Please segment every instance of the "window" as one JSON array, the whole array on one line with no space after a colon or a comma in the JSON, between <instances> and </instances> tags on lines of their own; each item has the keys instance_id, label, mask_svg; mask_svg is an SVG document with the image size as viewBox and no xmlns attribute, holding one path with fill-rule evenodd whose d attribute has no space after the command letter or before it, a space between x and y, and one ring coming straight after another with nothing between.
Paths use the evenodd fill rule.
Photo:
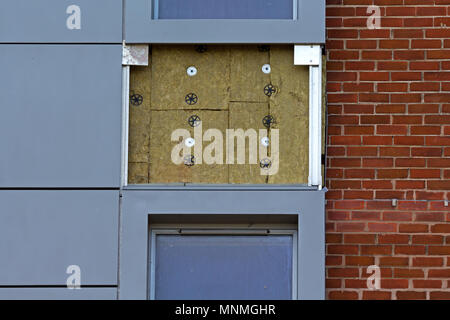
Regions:
<instances>
[{"instance_id":1,"label":"window","mask_svg":"<svg viewBox=\"0 0 450 320\"><path fill-rule=\"evenodd\" d=\"M154 19L295 19L294 12L294 5L298 1L290 0L199 0L154 0Z\"/></svg>"},{"instance_id":2,"label":"window","mask_svg":"<svg viewBox=\"0 0 450 320\"><path fill-rule=\"evenodd\" d=\"M296 230L263 230L241 229L218 230L202 229L193 230L183 229L181 230L153 230L151 234L150 265L150 298L166 300L189 299L201 300L212 299L264 300L271 299L296 299L296 268L295 264L297 248Z\"/></svg>"}]
</instances>

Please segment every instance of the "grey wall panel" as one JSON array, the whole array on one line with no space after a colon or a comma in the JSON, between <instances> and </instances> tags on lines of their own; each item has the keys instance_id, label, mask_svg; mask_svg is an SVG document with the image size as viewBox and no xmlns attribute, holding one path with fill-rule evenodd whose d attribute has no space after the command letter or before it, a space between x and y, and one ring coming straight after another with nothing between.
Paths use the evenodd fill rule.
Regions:
<instances>
[{"instance_id":1,"label":"grey wall panel","mask_svg":"<svg viewBox=\"0 0 450 320\"><path fill-rule=\"evenodd\" d=\"M23 43L90 43L94 42L111 43L122 43L122 0L27 0L1 0L0 5L0 42ZM67 20L71 18L73 11L68 14L66 9L72 5L77 5L80 9L80 29L68 29Z\"/></svg>"},{"instance_id":2,"label":"grey wall panel","mask_svg":"<svg viewBox=\"0 0 450 320\"><path fill-rule=\"evenodd\" d=\"M308 199L304 199L304 204L298 216L298 241L299 247L298 252L299 256L298 265L298 298L301 300L321 300L325 299L325 192L314 192Z\"/></svg>"},{"instance_id":3,"label":"grey wall panel","mask_svg":"<svg viewBox=\"0 0 450 320\"><path fill-rule=\"evenodd\" d=\"M1 258L0 271L0 286L65 285L69 276L66 272L69 265L78 265L81 270L81 285L117 285L118 245L119 191L22 191L0 190L0 254Z\"/></svg>"},{"instance_id":4,"label":"grey wall panel","mask_svg":"<svg viewBox=\"0 0 450 320\"><path fill-rule=\"evenodd\" d=\"M208 190L200 186L172 187L167 186L153 187L137 187L131 186L122 192L120 265L119 276L120 281L119 299L147 299L148 229L149 214L165 215L225 215L229 214L248 215L270 214L275 215L285 215L289 214L298 215L299 237L298 246L298 299L323 299L325 292L325 221L324 198L326 189L316 191L292 187L266 187L259 188L254 186L245 187L241 186L235 186L235 190L227 186L212 188ZM207 223L212 223L210 218Z\"/></svg>"},{"instance_id":5,"label":"grey wall panel","mask_svg":"<svg viewBox=\"0 0 450 320\"><path fill-rule=\"evenodd\" d=\"M56 288L0 288L0 300L117 300L117 288L84 288L78 289Z\"/></svg>"},{"instance_id":6,"label":"grey wall panel","mask_svg":"<svg viewBox=\"0 0 450 320\"><path fill-rule=\"evenodd\" d=\"M152 20L152 0L125 0L125 39L127 43L299 43L325 43L325 0L297 0L297 20L274 20L222 19L210 20L206 19L190 20Z\"/></svg>"},{"instance_id":7,"label":"grey wall panel","mask_svg":"<svg viewBox=\"0 0 450 320\"><path fill-rule=\"evenodd\" d=\"M0 82L0 149L2 153L0 160L0 187L120 187L121 129L121 63L122 49L121 45L1 45L0 56L0 68L2 75Z\"/></svg>"}]
</instances>

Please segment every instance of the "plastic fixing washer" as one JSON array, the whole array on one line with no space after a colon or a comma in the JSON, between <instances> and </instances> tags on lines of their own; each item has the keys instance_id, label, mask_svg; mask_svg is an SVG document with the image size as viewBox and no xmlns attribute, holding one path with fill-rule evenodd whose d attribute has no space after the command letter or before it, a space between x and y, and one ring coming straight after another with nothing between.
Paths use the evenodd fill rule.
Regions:
<instances>
[{"instance_id":1,"label":"plastic fixing washer","mask_svg":"<svg viewBox=\"0 0 450 320\"><path fill-rule=\"evenodd\" d=\"M187 138L185 141L185 143L186 147L190 147L189 148L194 146L195 144L195 139L191 138Z\"/></svg>"},{"instance_id":2,"label":"plastic fixing washer","mask_svg":"<svg viewBox=\"0 0 450 320\"><path fill-rule=\"evenodd\" d=\"M266 74L270 74L271 72L271 68L270 64L264 64L262 67L262 72Z\"/></svg>"},{"instance_id":3,"label":"plastic fixing washer","mask_svg":"<svg viewBox=\"0 0 450 320\"><path fill-rule=\"evenodd\" d=\"M269 143L270 141L268 137L263 137L261 140L261 144L266 147L270 146L269 145Z\"/></svg>"},{"instance_id":4,"label":"plastic fixing washer","mask_svg":"<svg viewBox=\"0 0 450 320\"><path fill-rule=\"evenodd\" d=\"M187 68L187 75L193 77L191 76L195 76L197 73L197 68L195 66L191 66Z\"/></svg>"}]
</instances>

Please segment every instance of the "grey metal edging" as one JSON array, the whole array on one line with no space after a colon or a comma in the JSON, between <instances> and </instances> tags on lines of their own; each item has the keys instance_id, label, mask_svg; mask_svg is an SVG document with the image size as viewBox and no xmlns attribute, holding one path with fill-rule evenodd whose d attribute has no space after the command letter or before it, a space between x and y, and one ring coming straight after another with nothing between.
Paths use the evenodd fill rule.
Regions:
<instances>
[{"instance_id":1,"label":"grey metal edging","mask_svg":"<svg viewBox=\"0 0 450 320\"><path fill-rule=\"evenodd\" d=\"M301 184L295 185L274 185L250 184L241 185L237 184L187 184L179 183L177 184L152 184L132 185L128 185L122 188L123 190L132 191L140 191L147 190L160 191L164 190L179 191L199 191L203 190L208 191L219 191L223 190L234 191L316 191L318 190L317 186L310 186Z\"/></svg>"}]
</instances>

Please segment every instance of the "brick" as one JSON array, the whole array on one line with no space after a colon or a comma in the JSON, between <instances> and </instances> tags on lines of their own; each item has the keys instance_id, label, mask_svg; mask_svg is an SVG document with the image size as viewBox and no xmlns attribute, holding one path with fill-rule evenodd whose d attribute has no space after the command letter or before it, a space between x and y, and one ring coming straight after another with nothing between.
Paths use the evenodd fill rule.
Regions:
<instances>
[{"instance_id":1,"label":"brick","mask_svg":"<svg viewBox=\"0 0 450 320\"><path fill-rule=\"evenodd\" d=\"M444 221L445 218L444 213L445 212L437 212L430 211L426 212L416 212L415 215L415 220L418 221L422 221L437 222Z\"/></svg>"},{"instance_id":2,"label":"brick","mask_svg":"<svg viewBox=\"0 0 450 320\"><path fill-rule=\"evenodd\" d=\"M424 276L424 272L422 269L396 268L394 270L394 277L397 278L423 278Z\"/></svg>"},{"instance_id":3,"label":"brick","mask_svg":"<svg viewBox=\"0 0 450 320\"><path fill-rule=\"evenodd\" d=\"M327 289L334 288L341 288L342 284L342 281L339 279L327 279L326 278L325 283Z\"/></svg>"},{"instance_id":4,"label":"brick","mask_svg":"<svg viewBox=\"0 0 450 320\"><path fill-rule=\"evenodd\" d=\"M327 248L327 253L330 254L358 254L358 246L356 245L328 245Z\"/></svg>"},{"instance_id":5,"label":"brick","mask_svg":"<svg viewBox=\"0 0 450 320\"><path fill-rule=\"evenodd\" d=\"M428 271L428 278L450 278L450 269L431 269L429 270Z\"/></svg>"},{"instance_id":6,"label":"brick","mask_svg":"<svg viewBox=\"0 0 450 320\"><path fill-rule=\"evenodd\" d=\"M383 244L405 244L409 243L409 235L395 234L380 234L378 237L378 243Z\"/></svg>"},{"instance_id":7,"label":"brick","mask_svg":"<svg viewBox=\"0 0 450 320\"><path fill-rule=\"evenodd\" d=\"M327 213L327 219L330 220L348 220L350 219L350 215L349 212L340 211L336 211L328 210Z\"/></svg>"},{"instance_id":8,"label":"brick","mask_svg":"<svg viewBox=\"0 0 450 320\"><path fill-rule=\"evenodd\" d=\"M439 181L428 181L427 184L427 188L430 190L450 190L450 180L441 180Z\"/></svg>"},{"instance_id":9,"label":"brick","mask_svg":"<svg viewBox=\"0 0 450 320\"><path fill-rule=\"evenodd\" d=\"M395 232L397 229L397 224L395 223L383 223L369 222L368 225L368 230L371 232Z\"/></svg>"},{"instance_id":10,"label":"brick","mask_svg":"<svg viewBox=\"0 0 450 320\"><path fill-rule=\"evenodd\" d=\"M416 288L422 289L437 288L442 288L442 281L440 280L428 280L414 279L413 282L413 287Z\"/></svg>"},{"instance_id":11,"label":"brick","mask_svg":"<svg viewBox=\"0 0 450 320\"><path fill-rule=\"evenodd\" d=\"M328 294L328 298L331 300L354 300L358 299L358 293L355 291L330 291Z\"/></svg>"},{"instance_id":12,"label":"brick","mask_svg":"<svg viewBox=\"0 0 450 320\"><path fill-rule=\"evenodd\" d=\"M402 233L424 233L428 232L428 225L424 224L420 224L414 223L409 224L405 223L406 224L399 224L399 232Z\"/></svg>"},{"instance_id":13,"label":"brick","mask_svg":"<svg viewBox=\"0 0 450 320\"><path fill-rule=\"evenodd\" d=\"M445 158L434 159L432 158L427 160L428 167L440 167L449 168L450 166L450 159L443 159Z\"/></svg>"},{"instance_id":14,"label":"brick","mask_svg":"<svg viewBox=\"0 0 450 320\"><path fill-rule=\"evenodd\" d=\"M336 231L341 232L360 232L364 231L365 227L365 223L355 222L347 222L343 223L337 223L336 227Z\"/></svg>"},{"instance_id":15,"label":"brick","mask_svg":"<svg viewBox=\"0 0 450 320\"><path fill-rule=\"evenodd\" d=\"M450 298L450 292L448 291L434 291L430 292L430 299L433 300L449 300Z\"/></svg>"},{"instance_id":16,"label":"brick","mask_svg":"<svg viewBox=\"0 0 450 320\"><path fill-rule=\"evenodd\" d=\"M375 170L373 169L346 169L344 173L345 178L374 178L375 176Z\"/></svg>"},{"instance_id":17,"label":"brick","mask_svg":"<svg viewBox=\"0 0 450 320\"><path fill-rule=\"evenodd\" d=\"M440 148L429 148L421 147L419 148L412 148L411 151L412 156L417 156L434 157L438 157L442 156L442 149Z\"/></svg>"},{"instance_id":18,"label":"brick","mask_svg":"<svg viewBox=\"0 0 450 320\"><path fill-rule=\"evenodd\" d=\"M381 279L381 288L387 288L392 289L408 288L408 279Z\"/></svg>"},{"instance_id":19,"label":"brick","mask_svg":"<svg viewBox=\"0 0 450 320\"><path fill-rule=\"evenodd\" d=\"M430 246L428 251L429 255L450 255L450 246Z\"/></svg>"},{"instance_id":20,"label":"brick","mask_svg":"<svg viewBox=\"0 0 450 320\"><path fill-rule=\"evenodd\" d=\"M381 218L381 214L380 212L370 211L353 211L351 217L352 215L352 220L380 220Z\"/></svg>"},{"instance_id":21,"label":"brick","mask_svg":"<svg viewBox=\"0 0 450 320\"><path fill-rule=\"evenodd\" d=\"M367 280L359 279L346 279L344 280L345 288L353 288L357 289L362 288L367 288Z\"/></svg>"},{"instance_id":22,"label":"brick","mask_svg":"<svg viewBox=\"0 0 450 320\"><path fill-rule=\"evenodd\" d=\"M347 155L350 156L377 156L378 152L378 149L375 147L347 147Z\"/></svg>"},{"instance_id":23,"label":"brick","mask_svg":"<svg viewBox=\"0 0 450 320\"><path fill-rule=\"evenodd\" d=\"M383 191L377 190L375 193L375 198L378 199L402 199L405 197L405 193L402 191L387 191L381 190Z\"/></svg>"},{"instance_id":24,"label":"brick","mask_svg":"<svg viewBox=\"0 0 450 320\"><path fill-rule=\"evenodd\" d=\"M410 212L393 211L389 211L387 212L383 212L383 220L388 221L412 221L412 213Z\"/></svg>"},{"instance_id":25,"label":"brick","mask_svg":"<svg viewBox=\"0 0 450 320\"><path fill-rule=\"evenodd\" d=\"M407 105L403 104L395 104L392 103L388 104L380 104L376 106L376 113L405 113L406 108L405 106ZM380 85L384 85L382 84L378 84L378 88Z\"/></svg>"},{"instance_id":26,"label":"brick","mask_svg":"<svg viewBox=\"0 0 450 320\"><path fill-rule=\"evenodd\" d=\"M395 161L395 166L398 167L424 167L426 164L426 160L422 158L397 158Z\"/></svg>"},{"instance_id":27,"label":"brick","mask_svg":"<svg viewBox=\"0 0 450 320\"><path fill-rule=\"evenodd\" d=\"M410 177L413 178L440 178L440 174L441 174L439 169L411 169L410 172Z\"/></svg>"},{"instance_id":28,"label":"brick","mask_svg":"<svg viewBox=\"0 0 450 320\"><path fill-rule=\"evenodd\" d=\"M392 252L392 246L386 245L362 245L361 248L361 255L390 255Z\"/></svg>"},{"instance_id":29,"label":"brick","mask_svg":"<svg viewBox=\"0 0 450 320\"><path fill-rule=\"evenodd\" d=\"M355 209L355 210L364 208L365 203L364 201L348 200L342 200L344 201L340 201L336 202L335 207L337 209Z\"/></svg>"},{"instance_id":30,"label":"brick","mask_svg":"<svg viewBox=\"0 0 450 320\"><path fill-rule=\"evenodd\" d=\"M379 262L380 260L380 266L408 266L409 264L409 258L407 257L380 257Z\"/></svg>"},{"instance_id":31,"label":"brick","mask_svg":"<svg viewBox=\"0 0 450 320\"><path fill-rule=\"evenodd\" d=\"M408 176L408 169L378 169L377 172L377 177L378 179L382 179L407 178Z\"/></svg>"},{"instance_id":32,"label":"brick","mask_svg":"<svg viewBox=\"0 0 450 320\"><path fill-rule=\"evenodd\" d=\"M380 156L409 156L410 154L410 148L408 147L380 147Z\"/></svg>"},{"instance_id":33,"label":"brick","mask_svg":"<svg viewBox=\"0 0 450 320\"><path fill-rule=\"evenodd\" d=\"M412 261L412 265L415 267L439 267L443 266L443 258L439 257L413 257Z\"/></svg>"},{"instance_id":34,"label":"brick","mask_svg":"<svg viewBox=\"0 0 450 320\"><path fill-rule=\"evenodd\" d=\"M388 136L363 136L362 138L364 146L365 145L391 145L392 143L392 137Z\"/></svg>"},{"instance_id":35,"label":"brick","mask_svg":"<svg viewBox=\"0 0 450 320\"><path fill-rule=\"evenodd\" d=\"M400 300L417 300L426 299L426 292L412 291L397 291L396 294L397 299Z\"/></svg>"},{"instance_id":36,"label":"brick","mask_svg":"<svg viewBox=\"0 0 450 320\"><path fill-rule=\"evenodd\" d=\"M326 236L326 243L342 243L343 235L341 234L335 234L327 233Z\"/></svg>"},{"instance_id":37,"label":"brick","mask_svg":"<svg viewBox=\"0 0 450 320\"><path fill-rule=\"evenodd\" d=\"M413 235L412 238L412 243L415 244L443 244L443 237L438 235Z\"/></svg>"},{"instance_id":38,"label":"brick","mask_svg":"<svg viewBox=\"0 0 450 320\"><path fill-rule=\"evenodd\" d=\"M344 234L344 243L365 244L375 244L375 235L373 234Z\"/></svg>"},{"instance_id":39,"label":"brick","mask_svg":"<svg viewBox=\"0 0 450 320\"><path fill-rule=\"evenodd\" d=\"M326 258L325 262L326 266L337 266L342 265L342 257L340 256L326 256Z\"/></svg>"},{"instance_id":40,"label":"brick","mask_svg":"<svg viewBox=\"0 0 450 320\"><path fill-rule=\"evenodd\" d=\"M363 191L345 190L344 193L344 199L372 199L373 197L373 191Z\"/></svg>"},{"instance_id":41,"label":"brick","mask_svg":"<svg viewBox=\"0 0 450 320\"><path fill-rule=\"evenodd\" d=\"M434 233L450 233L450 224L438 224L431 226L431 232Z\"/></svg>"},{"instance_id":42,"label":"brick","mask_svg":"<svg viewBox=\"0 0 450 320\"><path fill-rule=\"evenodd\" d=\"M421 180L406 180L408 181L402 180L398 180L400 181L396 181L396 189L424 189L425 187L425 181Z\"/></svg>"},{"instance_id":43,"label":"brick","mask_svg":"<svg viewBox=\"0 0 450 320\"><path fill-rule=\"evenodd\" d=\"M438 126L412 126L410 130L411 130L411 135L439 135L441 131L441 128Z\"/></svg>"},{"instance_id":44,"label":"brick","mask_svg":"<svg viewBox=\"0 0 450 320\"><path fill-rule=\"evenodd\" d=\"M370 180L366 181L363 181L362 184L363 188L368 189L393 189L393 184L391 180Z\"/></svg>"},{"instance_id":45,"label":"brick","mask_svg":"<svg viewBox=\"0 0 450 320\"><path fill-rule=\"evenodd\" d=\"M421 191L416 191L415 193L416 195L416 199L419 200L443 200L444 196L444 193L442 192L435 192Z\"/></svg>"},{"instance_id":46,"label":"brick","mask_svg":"<svg viewBox=\"0 0 450 320\"><path fill-rule=\"evenodd\" d=\"M331 187L334 189L361 189L361 181L349 180L332 180L331 183Z\"/></svg>"},{"instance_id":47,"label":"brick","mask_svg":"<svg viewBox=\"0 0 450 320\"><path fill-rule=\"evenodd\" d=\"M388 300L392 299L392 292L388 291L380 291L376 290L378 291L363 291L363 297L361 297L365 300Z\"/></svg>"},{"instance_id":48,"label":"brick","mask_svg":"<svg viewBox=\"0 0 450 320\"><path fill-rule=\"evenodd\" d=\"M385 167L392 167L393 165L393 159L391 158L365 158L367 159L363 159L362 164L363 167L374 167L378 168Z\"/></svg>"},{"instance_id":49,"label":"brick","mask_svg":"<svg viewBox=\"0 0 450 320\"><path fill-rule=\"evenodd\" d=\"M425 254L426 252L426 247L422 245L395 245L395 246L394 250L395 254L412 255L416 255Z\"/></svg>"},{"instance_id":50,"label":"brick","mask_svg":"<svg viewBox=\"0 0 450 320\"><path fill-rule=\"evenodd\" d=\"M427 104L421 103L423 104L410 104L408 107L408 113L413 113L411 114L418 113L438 113L439 111L439 105L437 104Z\"/></svg>"},{"instance_id":51,"label":"brick","mask_svg":"<svg viewBox=\"0 0 450 320\"><path fill-rule=\"evenodd\" d=\"M359 277L359 269L357 268L328 268L327 271L327 276L330 277L351 278L355 278Z\"/></svg>"},{"instance_id":52,"label":"brick","mask_svg":"<svg viewBox=\"0 0 450 320\"><path fill-rule=\"evenodd\" d=\"M396 116L393 116L393 123L396 124L421 124L422 122L422 116L405 116L407 115L398 116L394 115Z\"/></svg>"},{"instance_id":53,"label":"brick","mask_svg":"<svg viewBox=\"0 0 450 320\"><path fill-rule=\"evenodd\" d=\"M374 257L366 256L346 256L345 259L344 264L348 266L369 266L374 264Z\"/></svg>"},{"instance_id":54,"label":"brick","mask_svg":"<svg viewBox=\"0 0 450 320\"><path fill-rule=\"evenodd\" d=\"M394 144L399 145L424 145L424 137L416 136L395 136L394 139Z\"/></svg>"}]
</instances>

